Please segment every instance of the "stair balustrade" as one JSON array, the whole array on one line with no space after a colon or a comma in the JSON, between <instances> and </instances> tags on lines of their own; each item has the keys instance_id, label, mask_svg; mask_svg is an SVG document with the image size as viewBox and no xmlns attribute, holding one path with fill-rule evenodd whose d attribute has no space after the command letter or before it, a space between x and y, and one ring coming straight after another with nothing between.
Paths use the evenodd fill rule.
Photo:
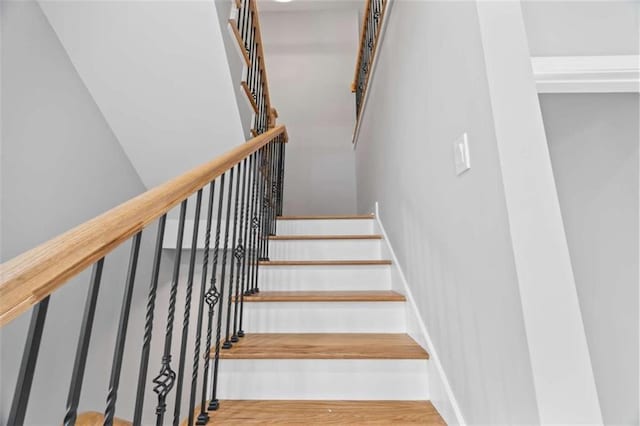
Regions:
<instances>
[{"instance_id":1,"label":"stair balustrade","mask_svg":"<svg viewBox=\"0 0 640 426\"><path fill-rule=\"evenodd\" d=\"M360 39L354 78L351 87L352 93L355 93L356 113L356 119L359 120L365 95L367 90L374 58L376 53L383 20L386 12L388 0L366 0L362 22Z\"/></svg>"},{"instance_id":2,"label":"stair balustrade","mask_svg":"<svg viewBox=\"0 0 640 426\"><path fill-rule=\"evenodd\" d=\"M210 412L218 409L218 376L220 351L230 348L244 336L243 324L244 296L258 293L260 263L269 260L269 236L275 235L277 215L282 215L285 149L288 138L285 126L276 126L277 113L271 104L256 0L236 0L235 18L228 20L247 64L242 85L254 109L253 139L219 157L141 195L5 263L0 266L0 327L31 310L31 318L8 422L11 426L24 424L51 296L61 287L88 268L92 270L69 387L64 425L74 425L78 420L78 411L104 266L109 253L130 240L131 248L103 418L105 426L121 421L115 418L123 359L133 295L139 264L142 233L153 225L157 227L146 307L143 336L140 346L140 356L133 421L134 425L142 425L145 395L150 389L158 396L155 410L156 424L179 424L182 416L186 416L187 424L207 424ZM168 212L179 204L179 217L167 313L156 311L162 264L172 261L162 254ZM150 365L152 337L163 341L162 359L159 365ZM191 238L186 282L180 278L185 238ZM188 200L195 196L192 235L185 235ZM190 381L185 373L190 332L194 333L194 347ZM179 288L185 292L182 326L175 324ZM201 267L196 265L201 221L204 216L204 241ZM163 314L167 316L164 337L154 332L154 319ZM197 298L194 330L191 316L193 297ZM181 406L183 392L189 396L186 415ZM80 420L100 418L96 412L82 415ZM166 418L170 398L174 403L171 420ZM172 344L179 332L180 346L177 354ZM196 269L200 268L200 284L195 283Z\"/></svg>"},{"instance_id":3,"label":"stair balustrade","mask_svg":"<svg viewBox=\"0 0 640 426\"><path fill-rule=\"evenodd\" d=\"M284 126L278 126L263 133L229 152L139 196L1 265L0 294L0 327L31 310L31 319L8 421L11 426L24 424L50 301L64 284L88 268L92 268L68 393L64 425L74 425L77 420L85 369L97 367L86 365L104 267L110 252L129 241L130 251L104 414L104 425L113 424L116 412L121 371L134 287L144 284L137 280L142 233L157 222L157 229L142 342L128 342L141 348L133 425L142 425L145 393L150 389L158 395L155 410L156 424L180 424L181 416L187 418L187 424L207 424L210 412L217 409L218 375L220 352L243 338L243 296L257 293L260 262L269 259L268 237L275 234L277 216L282 213L285 144L288 136ZM162 254L168 212L179 204L179 216L175 255L173 262L167 313L156 310L161 263L172 261ZM204 217L204 242L199 286L194 282L201 217ZM150 364L152 337L163 339L163 350L160 365ZM195 193L194 232L189 236L185 230L188 201ZM195 335L191 378L185 377L189 332ZM185 238L191 238L186 282L180 278ZM178 287L185 291L184 310L181 327L177 323L176 312ZM154 318L166 314L166 328L163 333L154 330ZM171 420L165 418L169 409L168 397L173 392L174 403ZM192 317L192 297L198 297L194 329ZM182 392L189 394L189 407L181 407ZM179 353L173 353L172 340L180 337ZM215 348L211 367L209 355L213 344Z\"/></svg>"},{"instance_id":4,"label":"stair balustrade","mask_svg":"<svg viewBox=\"0 0 640 426\"><path fill-rule=\"evenodd\" d=\"M246 64L246 70L244 78L241 84L255 114L254 124L252 130L254 136L262 133L273 126L277 117L277 111L272 107L267 79L264 50L261 34L258 9L256 0L236 0L236 17L228 20Z\"/></svg>"}]
</instances>

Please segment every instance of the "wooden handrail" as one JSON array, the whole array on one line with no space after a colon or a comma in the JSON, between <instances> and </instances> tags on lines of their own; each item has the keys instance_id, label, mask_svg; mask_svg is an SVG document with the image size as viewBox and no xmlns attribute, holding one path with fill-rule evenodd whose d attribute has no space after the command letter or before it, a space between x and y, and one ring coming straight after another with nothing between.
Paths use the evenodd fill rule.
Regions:
<instances>
[{"instance_id":1,"label":"wooden handrail","mask_svg":"<svg viewBox=\"0 0 640 426\"><path fill-rule=\"evenodd\" d=\"M0 265L0 327L8 323L52 293L61 286L100 259L155 220L213 180L280 135L287 141L287 133L283 124L260 135L216 158L144 193L66 232Z\"/></svg>"}]
</instances>

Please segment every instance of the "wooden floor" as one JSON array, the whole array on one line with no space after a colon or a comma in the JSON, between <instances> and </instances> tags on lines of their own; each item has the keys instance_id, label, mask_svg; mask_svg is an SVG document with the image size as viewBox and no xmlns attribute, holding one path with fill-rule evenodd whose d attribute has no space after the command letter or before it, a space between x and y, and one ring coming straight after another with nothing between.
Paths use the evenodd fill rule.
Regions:
<instances>
[{"instance_id":1,"label":"wooden floor","mask_svg":"<svg viewBox=\"0 0 640 426\"><path fill-rule=\"evenodd\" d=\"M262 424L311 425L339 424L344 425L442 425L446 424L430 402L426 401L233 401L220 401L220 408L210 415L210 424L223 425Z\"/></svg>"},{"instance_id":2,"label":"wooden floor","mask_svg":"<svg viewBox=\"0 0 640 426\"><path fill-rule=\"evenodd\" d=\"M243 297L245 302L373 302L406 301L405 296L393 291L388 291L383 291L266 291Z\"/></svg>"},{"instance_id":3,"label":"wooden floor","mask_svg":"<svg viewBox=\"0 0 640 426\"><path fill-rule=\"evenodd\" d=\"M97 412L90 411L88 412L79 413L76 420L76 426L103 426L104 422L104 414ZM130 426L133 424L126 420L120 419L116 417L113 420L113 426Z\"/></svg>"},{"instance_id":4,"label":"wooden floor","mask_svg":"<svg viewBox=\"0 0 640 426\"><path fill-rule=\"evenodd\" d=\"M220 359L428 359L428 353L409 336L405 334L375 333L270 333L268 334L248 334L244 337L230 349L220 351Z\"/></svg>"}]
</instances>

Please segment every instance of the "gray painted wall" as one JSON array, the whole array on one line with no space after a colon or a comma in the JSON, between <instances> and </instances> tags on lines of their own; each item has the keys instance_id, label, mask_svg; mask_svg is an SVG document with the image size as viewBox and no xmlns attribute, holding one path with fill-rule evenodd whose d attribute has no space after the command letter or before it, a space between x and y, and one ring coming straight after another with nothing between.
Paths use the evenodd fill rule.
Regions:
<instances>
[{"instance_id":1,"label":"gray painted wall","mask_svg":"<svg viewBox=\"0 0 640 426\"><path fill-rule=\"evenodd\" d=\"M523 15L529 40L529 45L532 56L630 55L638 55L640 51L639 21L640 17L640 3L636 0L550 1L522 0Z\"/></svg>"},{"instance_id":2,"label":"gray painted wall","mask_svg":"<svg viewBox=\"0 0 640 426\"><path fill-rule=\"evenodd\" d=\"M285 177L284 214L344 214L355 213L356 207L355 163L351 140L354 123L354 100L350 87L355 65L355 54L358 40L357 9L322 10L325 2L311 1L309 6L303 1L298 7L307 7L311 9L292 12L261 12L261 22L272 102L279 114L279 121L287 126L290 142L287 147ZM311 10L314 3L320 10Z\"/></svg>"},{"instance_id":3,"label":"gray painted wall","mask_svg":"<svg viewBox=\"0 0 640 426\"><path fill-rule=\"evenodd\" d=\"M2 152L1 174L2 186L1 233L2 261L6 260L75 226L142 192L144 187L105 120L83 84L37 3L36 2L1 2L2 36ZM61 423L90 272L86 271L55 293L51 301L31 398L31 409L24 424L34 425ZM107 256L80 409L104 410L116 324L126 271L129 247L127 243ZM27 313L1 329L1 396L0 423L6 423L29 318ZM128 349L136 349L126 355L119 406L129 413L133 402L140 339L135 344L129 343ZM152 226L143 239L136 300L141 303L145 298L150 261L155 231ZM140 320L133 320L129 333L139 339L142 330Z\"/></svg>"},{"instance_id":4,"label":"gray painted wall","mask_svg":"<svg viewBox=\"0 0 640 426\"><path fill-rule=\"evenodd\" d=\"M639 98L637 94L561 94L540 96L542 110L570 253L602 411L605 424L636 425L640 422L638 407L638 320L639 251L638 247L639 149Z\"/></svg>"},{"instance_id":5,"label":"gray painted wall","mask_svg":"<svg viewBox=\"0 0 640 426\"><path fill-rule=\"evenodd\" d=\"M501 168L484 61L478 12L475 2L400 2L393 5L372 84L356 151L358 212L371 212L376 201L380 204L381 218L430 334L466 421L470 424L536 424L539 419L509 226ZM469 135L472 169L461 176L456 176L453 157L453 143L465 131Z\"/></svg>"}]
</instances>

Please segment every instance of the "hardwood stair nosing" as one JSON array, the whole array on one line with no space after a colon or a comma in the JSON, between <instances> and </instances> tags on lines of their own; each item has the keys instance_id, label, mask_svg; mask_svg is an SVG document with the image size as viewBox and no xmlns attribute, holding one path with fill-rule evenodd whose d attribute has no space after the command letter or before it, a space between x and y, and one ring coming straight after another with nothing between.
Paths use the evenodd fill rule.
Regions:
<instances>
[{"instance_id":1,"label":"hardwood stair nosing","mask_svg":"<svg viewBox=\"0 0 640 426\"><path fill-rule=\"evenodd\" d=\"M210 419L208 425L218 424L241 425L252 424L305 425L348 424L392 424L438 426L446 426L445 422L431 402L427 400L422 401L418 400L359 400L355 401L337 400L230 400L226 399L220 401L219 409L210 413ZM200 407L196 407L194 418L200 411ZM180 426L188 426L185 418Z\"/></svg>"},{"instance_id":2,"label":"hardwood stair nosing","mask_svg":"<svg viewBox=\"0 0 640 426\"><path fill-rule=\"evenodd\" d=\"M249 360L296 359L349 360L375 359L380 360L429 360L429 354L407 334L399 333L256 333L247 334L243 337L229 349L220 351L220 359ZM215 346L210 351L210 357L215 355Z\"/></svg>"}]
</instances>

